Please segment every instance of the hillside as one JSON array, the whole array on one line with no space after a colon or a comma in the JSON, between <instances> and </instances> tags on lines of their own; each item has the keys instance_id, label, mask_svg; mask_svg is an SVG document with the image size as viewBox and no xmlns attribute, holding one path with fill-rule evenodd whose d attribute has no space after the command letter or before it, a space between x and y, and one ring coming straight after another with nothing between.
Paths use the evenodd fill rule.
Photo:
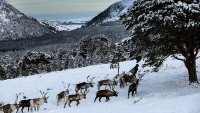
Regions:
<instances>
[{"instance_id":1,"label":"hillside","mask_svg":"<svg viewBox=\"0 0 200 113\"><path fill-rule=\"evenodd\" d=\"M130 35L129 31L125 30L123 25L122 25L120 21L116 21L112 22L109 22L105 23L100 26L96 26L88 28L79 28L74 30L68 31L63 31L55 34L45 35L43 36L26 39L10 40L0 41L0 52L14 51L25 50L31 50L35 48L39 48L40 50L38 51L43 50L48 46L48 48L53 48L53 47L51 46L55 46L59 47L61 45L68 45L76 43L78 43L81 38L88 35L91 36L95 36L101 34L103 34L107 36L108 38L112 43L117 42L124 38L126 38ZM56 48L54 48L54 49L58 49Z\"/></svg>"},{"instance_id":2,"label":"hillside","mask_svg":"<svg viewBox=\"0 0 200 113\"><path fill-rule=\"evenodd\" d=\"M82 82L86 81L86 76L91 75L91 77L96 77L94 80L95 84L99 80L107 78L112 79L117 73L117 69L110 69L108 64L104 64L92 66L81 68L60 71L49 73L36 75L27 77L14 79L10 80L0 81L0 87L1 85L0 94L1 98L0 101L4 101L6 103L14 103L15 99L15 94L22 92L29 98L41 97L39 90L46 91L49 89L47 96L50 96L48 103L41 106L39 113L77 113L81 111L81 113L95 112L96 113L129 113L130 111L134 113L199 113L200 109L199 107L200 103L198 100L200 97L200 85L194 84L189 86L187 74L187 71L182 62L173 60L168 58L159 72L155 73L144 73L144 71L150 69L150 68L143 69L140 62L139 70L139 74L144 74L143 80L141 80L138 89L138 94L135 96L127 100L127 93L128 85L123 89L119 89L119 85L115 87L115 90L119 92L118 97L111 97L109 102L105 102L105 98L102 98L102 103L97 100L94 104L94 100L97 89L97 83L92 89L91 87L86 99L81 100L79 106L75 106L76 102L72 102L71 105L73 107L66 106L66 108L63 108L64 104L62 101L59 106L56 106L56 94L66 89L63 86L62 81L67 84L69 83L71 84L69 89L71 89L70 94L75 93L74 88L76 83ZM127 61L125 62L120 62L120 72L124 71L128 72L135 64L135 61ZM198 76L200 73L200 58L197 62L197 66ZM20 95L18 100L22 100L22 95ZM29 112L25 108L24 113ZM101 89L105 89L102 86Z\"/></svg>"},{"instance_id":3,"label":"hillside","mask_svg":"<svg viewBox=\"0 0 200 113\"><path fill-rule=\"evenodd\" d=\"M53 33L55 32L54 28L47 26L41 23L37 20L34 18L28 16L24 14L8 3L6 1L2 0L1 0L0 5L0 40L8 40L12 39L13 40L25 38L38 37L47 34Z\"/></svg>"},{"instance_id":4,"label":"hillside","mask_svg":"<svg viewBox=\"0 0 200 113\"><path fill-rule=\"evenodd\" d=\"M116 21L119 20L119 16L125 12L126 12L128 8L132 5L135 0L121 0L111 5L106 9L100 13L96 16L94 17L84 25L82 26L84 27L88 27L101 25L101 24L112 21Z\"/></svg>"}]
</instances>

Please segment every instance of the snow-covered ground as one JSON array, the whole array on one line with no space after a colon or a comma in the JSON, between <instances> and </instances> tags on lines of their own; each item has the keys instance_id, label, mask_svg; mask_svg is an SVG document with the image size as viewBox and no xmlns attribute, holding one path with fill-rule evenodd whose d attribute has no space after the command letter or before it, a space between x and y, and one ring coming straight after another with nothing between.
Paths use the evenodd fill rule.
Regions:
<instances>
[{"instance_id":1,"label":"snow-covered ground","mask_svg":"<svg viewBox=\"0 0 200 113\"><path fill-rule=\"evenodd\" d=\"M118 97L111 97L109 102L105 102L105 98L102 98L102 103L97 100L94 104L94 100L97 89L96 83L92 89L91 87L86 99L81 100L79 105L76 107L76 102L72 102L70 108L67 104L66 108L63 108L65 102L61 102L59 106L57 106L56 101L56 94L57 94L65 89L62 83L62 81L67 84L70 83L70 94L75 94L74 88L76 83L82 82L86 81L86 76L91 75L91 77L96 77L94 80L95 83L100 80L107 78L112 79L117 73L117 69L110 69L108 64L104 64L86 67L76 69L72 69L43 74L36 75L27 77L8 80L0 81L0 101L4 101L6 103L14 103L16 94L22 92L29 98L33 98L42 97L38 90L47 91L47 89L51 89L47 95L50 96L46 105L46 103L41 106L39 113L200 113L200 85L194 84L189 86L187 74L187 71L182 62L175 60L169 58L158 73L145 73L143 79L140 83L138 87L138 93L135 97L130 96L127 100L127 94L128 86L122 89L119 88L119 85L115 87L115 90L119 92ZM124 71L128 72L131 68L135 66L136 62L134 61L126 61L124 62L120 62L120 73ZM197 61L197 66L198 75L200 75L200 58ZM144 73L145 69L142 68L140 63L139 69L139 73ZM22 99L22 95L20 95L18 101ZM24 109L24 113L28 113L27 109ZM105 89L102 86L101 89Z\"/></svg>"},{"instance_id":2,"label":"snow-covered ground","mask_svg":"<svg viewBox=\"0 0 200 113\"><path fill-rule=\"evenodd\" d=\"M87 21L91 20L91 17L87 17L83 18L72 19L64 20L57 21L53 20L42 20L42 22L43 22L50 25L51 26L55 28L57 29L55 30L62 31L70 31L78 28L82 28L80 27L85 24Z\"/></svg>"}]
</instances>

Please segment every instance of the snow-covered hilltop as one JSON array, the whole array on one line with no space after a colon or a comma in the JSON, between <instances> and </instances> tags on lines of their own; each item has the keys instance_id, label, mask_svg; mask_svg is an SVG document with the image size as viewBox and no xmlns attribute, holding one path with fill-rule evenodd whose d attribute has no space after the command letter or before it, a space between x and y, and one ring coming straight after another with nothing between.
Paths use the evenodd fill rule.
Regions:
<instances>
[{"instance_id":1,"label":"snow-covered hilltop","mask_svg":"<svg viewBox=\"0 0 200 113\"><path fill-rule=\"evenodd\" d=\"M31 17L27 16L19 11L11 5L5 1L3 0L1 0L0 5L0 40L17 39L35 37L37 37L54 32L56 31L53 28L40 23L39 21Z\"/></svg>"},{"instance_id":2,"label":"snow-covered hilltop","mask_svg":"<svg viewBox=\"0 0 200 113\"><path fill-rule=\"evenodd\" d=\"M78 19L63 20L62 21L48 20L42 20L41 22L46 24L50 26L55 28L56 30L61 31L69 31L79 28L91 19L92 18L80 18Z\"/></svg>"},{"instance_id":3,"label":"snow-covered hilltop","mask_svg":"<svg viewBox=\"0 0 200 113\"><path fill-rule=\"evenodd\" d=\"M96 26L103 23L110 21L114 21L119 20L119 16L123 13L127 11L128 8L132 5L135 0L122 0L120 1L119 1L113 4L106 9L102 12L96 16L91 20L87 22L84 26L85 27Z\"/></svg>"}]
</instances>

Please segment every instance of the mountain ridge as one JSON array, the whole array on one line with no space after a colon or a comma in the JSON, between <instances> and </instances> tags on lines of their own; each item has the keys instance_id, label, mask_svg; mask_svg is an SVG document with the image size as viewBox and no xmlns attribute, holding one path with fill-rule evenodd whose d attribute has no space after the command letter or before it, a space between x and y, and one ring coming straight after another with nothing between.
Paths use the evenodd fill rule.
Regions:
<instances>
[{"instance_id":1,"label":"mountain ridge","mask_svg":"<svg viewBox=\"0 0 200 113\"><path fill-rule=\"evenodd\" d=\"M55 33L56 31L55 29L51 27L44 24L43 24L36 19L32 17L26 15L18 10L10 4L4 0L0 2L0 37L1 35L0 40L6 40L13 39L13 40L17 39L21 39L35 37L41 36L45 34Z\"/></svg>"},{"instance_id":2,"label":"mountain ridge","mask_svg":"<svg viewBox=\"0 0 200 113\"><path fill-rule=\"evenodd\" d=\"M125 12L126 12L128 8L132 5L135 0L122 0L117 2L116 2L108 7L108 8L103 11L89 21L84 25L82 27L84 28L93 26L97 26L103 23L111 21L115 21L119 20L119 16Z\"/></svg>"}]
</instances>

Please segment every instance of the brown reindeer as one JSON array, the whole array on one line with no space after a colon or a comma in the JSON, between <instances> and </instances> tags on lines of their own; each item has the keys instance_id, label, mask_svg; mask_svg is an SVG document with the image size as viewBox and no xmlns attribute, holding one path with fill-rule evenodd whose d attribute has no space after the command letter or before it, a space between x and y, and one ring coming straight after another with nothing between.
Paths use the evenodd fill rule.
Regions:
<instances>
[{"instance_id":1,"label":"brown reindeer","mask_svg":"<svg viewBox=\"0 0 200 113\"><path fill-rule=\"evenodd\" d=\"M67 95L68 95L70 90L69 89L70 84L68 84L68 88L64 91L60 92L61 93L57 94L57 106L58 106L60 101L63 99L65 103L65 99ZM65 86L64 85L64 87L65 87Z\"/></svg>"},{"instance_id":2,"label":"brown reindeer","mask_svg":"<svg viewBox=\"0 0 200 113\"><path fill-rule=\"evenodd\" d=\"M77 105L81 103L79 101L84 98L85 100L86 98L86 96L89 91L88 89L88 91L81 94L76 94L68 95L66 101L64 105L64 109L68 101L68 104L71 108L71 105L70 105L72 101L76 101L77 104L75 105L79 106Z\"/></svg>"},{"instance_id":3,"label":"brown reindeer","mask_svg":"<svg viewBox=\"0 0 200 113\"><path fill-rule=\"evenodd\" d=\"M98 86L98 90L100 90L100 87L104 85L105 85L105 90L107 86L108 85L110 89L112 89L116 86L114 85L117 85L117 83L114 79L113 81L108 79L104 80L98 81L98 85L96 86Z\"/></svg>"},{"instance_id":4,"label":"brown reindeer","mask_svg":"<svg viewBox=\"0 0 200 113\"><path fill-rule=\"evenodd\" d=\"M128 93L128 98L129 100L129 96L130 92L132 92L132 96L134 96L137 92L137 88L139 83L139 79L137 79L137 81L133 83L129 86ZM135 93L134 94L134 92L135 92Z\"/></svg>"},{"instance_id":5,"label":"brown reindeer","mask_svg":"<svg viewBox=\"0 0 200 113\"><path fill-rule=\"evenodd\" d=\"M28 107L28 110L29 112L30 102L31 99L27 99L27 96L24 95L23 98L24 100L19 101L19 108L21 107L21 112L23 113L23 109L26 107ZM17 104L17 100L19 95L16 94L17 97L16 102ZM17 113L19 109L18 109L17 109L16 113ZM24 94L23 92L22 94Z\"/></svg>"},{"instance_id":6,"label":"brown reindeer","mask_svg":"<svg viewBox=\"0 0 200 113\"><path fill-rule=\"evenodd\" d=\"M89 82L83 82L75 85L75 90L78 95L78 92L80 89L82 94L82 89L85 89L85 92L87 92L87 90L89 87L93 87L94 82L93 84L92 81L95 77L91 78L91 81L88 81L88 79L90 76L91 75L87 76L87 81Z\"/></svg>"},{"instance_id":7,"label":"brown reindeer","mask_svg":"<svg viewBox=\"0 0 200 113\"><path fill-rule=\"evenodd\" d=\"M12 113L14 110L19 108L19 105L17 104L7 104L3 106L3 112L6 113Z\"/></svg>"},{"instance_id":8,"label":"brown reindeer","mask_svg":"<svg viewBox=\"0 0 200 113\"><path fill-rule=\"evenodd\" d=\"M131 75L131 76L126 74L119 79L120 84L120 88L124 88L125 83L127 86L127 83L133 83L138 80L137 79L135 76Z\"/></svg>"},{"instance_id":9,"label":"brown reindeer","mask_svg":"<svg viewBox=\"0 0 200 113\"><path fill-rule=\"evenodd\" d=\"M19 103L19 108L21 107L21 112L23 113L23 109L26 107L28 107L28 110L29 112L30 102L31 99L26 99L28 100L21 100ZM19 109L18 108L16 113L18 112Z\"/></svg>"},{"instance_id":10,"label":"brown reindeer","mask_svg":"<svg viewBox=\"0 0 200 113\"><path fill-rule=\"evenodd\" d=\"M111 91L107 89L105 90L100 90L96 92L96 97L94 101L95 102L98 97L100 102L101 102L101 98L104 97L106 97L106 101L109 101L111 99L108 97L114 96L118 96L118 92L114 91L114 88L113 90L112 88L113 91Z\"/></svg>"},{"instance_id":11,"label":"brown reindeer","mask_svg":"<svg viewBox=\"0 0 200 113\"><path fill-rule=\"evenodd\" d=\"M40 107L43 103L47 103L47 99L50 97L46 97L46 95L48 92L47 93L43 92L40 90L40 94L41 93L43 97L41 98L35 98L30 100L31 112L33 112L33 108L37 108L37 110L38 112Z\"/></svg>"},{"instance_id":12,"label":"brown reindeer","mask_svg":"<svg viewBox=\"0 0 200 113\"><path fill-rule=\"evenodd\" d=\"M2 107L4 113L12 113L16 108L18 112L19 107L19 103L18 105L17 102L19 95L21 95L21 93L17 94L16 95L15 103L13 104L7 104Z\"/></svg>"}]
</instances>

